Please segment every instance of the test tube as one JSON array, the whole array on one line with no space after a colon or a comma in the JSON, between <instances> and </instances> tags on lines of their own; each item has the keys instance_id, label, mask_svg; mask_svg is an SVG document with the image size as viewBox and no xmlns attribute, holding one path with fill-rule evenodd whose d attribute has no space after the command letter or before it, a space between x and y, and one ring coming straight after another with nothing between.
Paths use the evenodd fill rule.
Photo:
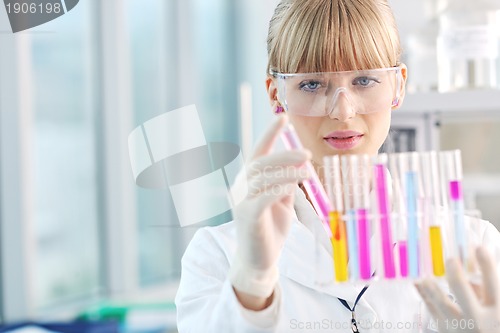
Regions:
<instances>
[{"instance_id":1,"label":"test tube","mask_svg":"<svg viewBox=\"0 0 500 333\"><path fill-rule=\"evenodd\" d=\"M340 160L338 155L324 157L325 181L328 194L331 201L331 205L332 209L329 213L331 233L332 233L331 241L333 249L333 254L335 273L335 280L338 282L344 282L348 280L348 274L347 267L348 263L347 256L346 229L345 224L342 218L343 207L342 194L342 186L340 174Z\"/></svg>"},{"instance_id":2,"label":"test tube","mask_svg":"<svg viewBox=\"0 0 500 333\"><path fill-rule=\"evenodd\" d=\"M347 235L349 259L348 264L349 266L350 280L357 280L359 276L358 242L357 238L358 236L356 222L356 212L353 203L353 191L352 189L353 183L352 179L356 177L352 168L352 155L343 155L341 158L341 166L343 184L344 204L345 216L347 228Z\"/></svg>"},{"instance_id":3,"label":"test tube","mask_svg":"<svg viewBox=\"0 0 500 333\"><path fill-rule=\"evenodd\" d=\"M437 155L435 151L427 152L421 154L421 160L424 197L423 208L423 217L424 231L428 228L428 232L423 240L422 249L422 262L427 275L444 276L445 272L444 260L442 226L441 209L439 188L440 182L437 163Z\"/></svg>"},{"instance_id":4,"label":"test tube","mask_svg":"<svg viewBox=\"0 0 500 333\"><path fill-rule=\"evenodd\" d=\"M400 154L391 154L389 157L389 170L392 177L393 191L394 194L393 199L393 206L394 216L392 221L396 231L396 243L397 249L395 262L399 262L399 273L401 277L408 277L408 262L407 239L408 234L406 226L406 216L407 218L405 198L403 188L403 184L405 180L401 178L401 173L399 159Z\"/></svg>"},{"instance_id":5,"label":"test tube","mask_svg":"<svg viewBox=\"0 0 500 333\"><path fill-rule=\"evenodd\" d=\"M357 227L358 227L359 263L360 278L366 280L371 278L370 238L370 223L368 213L370 206L370 199L369 195L370 187L370 161L368 155L362 154L364 155L352 155L351 159L353 178L353 191L354 207L356 211Z\"/></svg>"},{"instance_id":6,"label":"test tube","mask_svg":"<svg viewBox=\"0 0 500 333\"><path fill-rule=\"evenodd\" d=\"M418 208L418 154L414 152L412 153L404 153L400 155L401 162L408 165L408 171L405 172L405 180L406 204L408 216L408 256L409 276L413 278L417 278L419 274L419 255L418 257L419 247Z\"/></svg>"},{"instance_id":7,"label":"test tube","mask_svg":"<svg viewBox=\"0 0 500 333\"><path fill-rule=\"evenodd\" d=\"M445 174L444 176L447 183L449 202L452 213L456 244L455 245L455 250L463 264L467 264L468 254L467 242L465 230L464 215L464 206L462 192L462 179L461 156L460 150L449 151L441 152L443 158Z\"/></svg>"},{"instance_id":8,"label":"test tube","mask_svg":"<svg viewBox=\"0 0 500 333\"><path fill-rule=\"evenodd\" d=\"M313 206L316 212L323 223L323 225L329 237L333 237L329 225L329 213L331 209L327 194L326 193L312 164L308 161L305 165L311 178L303 181L302 183ZM298 149L304 149L292 124L288 123L283 129L281 137L287 150Z\"/></svg>"},{"instance_id":9,"label":"test tube","mask_svg":"<svg viewBox=\"0 0 500 333\"><path fill-rule=\"evenodd\" d=\"M384 273L385 278L390 279L395 278L395 272L394 257L392 249L392 240L390 218L390 213L389 198L387 184L387 171L386 167L387 163L387 154L380 154L375 157L374 174L374 181L377 205L377 212L380 225L380 231L383 261Z\"/></svg>"}]
</instances>

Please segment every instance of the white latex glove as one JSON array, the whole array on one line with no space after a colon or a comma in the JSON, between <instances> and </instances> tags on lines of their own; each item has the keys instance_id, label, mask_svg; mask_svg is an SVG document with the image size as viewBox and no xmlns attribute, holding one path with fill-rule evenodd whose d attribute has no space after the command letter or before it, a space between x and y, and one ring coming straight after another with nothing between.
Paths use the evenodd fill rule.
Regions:
<instances>
[{"instance_id":1,"label":"white latex glove","mask_svg":"<svg viewBox=\"0 0 500 333\"><path fill-rule=\"evenodd\" d=\"M272 294L279 276L276 264L289 231L294 213L293 206L295 190L299 181L309 178L306 168L300 168L312 156L308 150L300 150L272 153L273 145L280 135L283 127L288 120L286 116L281 116L267 131L256 147L245 169L246 173L239 173L233 188L244 187L240 182L246 182L248 190L247 197L233 209L233 217L237 227L238 246L231 267L229 277L234 289L254 296L266 298Z\"/></svg>"},{"instance_id":2,"label":"white latex glove","mask_svg":"<svg viewBox=\"0 0 500 333\"><path fill-rule=\"evenodd\" d=\"M429 279L416 284L417 289L436 321L439 332L478 332L482 333L491 332L500 332L500 277L498 273L492 256L483 246L476 250L476 256L482 275L482 285L475 285L469 283L458 259L450 259L447 263L447 279L458 303L453 303L443 292L434 281Z\"/></svg>"}]
</instances>

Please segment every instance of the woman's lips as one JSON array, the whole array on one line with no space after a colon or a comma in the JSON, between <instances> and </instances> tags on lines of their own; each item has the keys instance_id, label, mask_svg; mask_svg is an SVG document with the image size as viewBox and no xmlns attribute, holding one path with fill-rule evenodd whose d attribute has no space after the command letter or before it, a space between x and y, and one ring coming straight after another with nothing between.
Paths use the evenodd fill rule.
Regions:
<instances>
[{"instance_id":1,"label":"woman's lips","mask_svg":"<svg viewBox=\"0 0 500 333\"><path fill-rule=\"evenodd\" d=\"M348 150L352 149L359 143L363 136L363 134L355 131L336 131L327 135L324 139L330 146L337 150Z\"/></svg>"}]
</instances>

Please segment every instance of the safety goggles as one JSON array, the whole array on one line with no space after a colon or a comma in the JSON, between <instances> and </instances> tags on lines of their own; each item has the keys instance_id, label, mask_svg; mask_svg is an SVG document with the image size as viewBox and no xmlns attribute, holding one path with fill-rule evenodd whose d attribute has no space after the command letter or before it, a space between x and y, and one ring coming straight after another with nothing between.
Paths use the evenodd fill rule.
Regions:
<instances>
[{"instance_id":1,"label":"safety goggles","mask_svg":"<svg viewBox=\"0 0 500 333\"><path fill-rule=\"evenodd\" d=\"M300 73L294 73L290 74L271 71L271 75L276 78L278 89L278 99L288 114L318 117L328 116L333 113L336 106L342 98L346 99L352 109L358 114L367 114L389 109L392 106L398 105L402 77L400 67L336 72Z\"/></svg>"}]
</instances>

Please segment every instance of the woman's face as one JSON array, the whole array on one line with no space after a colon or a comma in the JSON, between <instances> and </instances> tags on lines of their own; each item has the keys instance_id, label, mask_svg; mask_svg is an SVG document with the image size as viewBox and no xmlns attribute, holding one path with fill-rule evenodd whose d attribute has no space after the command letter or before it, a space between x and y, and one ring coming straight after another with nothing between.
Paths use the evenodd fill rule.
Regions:
<instances>
[{"instance_id":1,"label":"woman's face","mask_svg":"<svg viewBox=\"0 0 500 333\"><path fill-rule=\"evenodd\" d=\"M335 102L329 116L315 117L288 114L289 118L296 130L304 146L312 152L313 163L317 166L323 164L323 157L327 155L362 154L375 155L387 137L391 121L391 110L400 106L404 97L404 84L406 80L406 67L401 64L403 81L398 106L385 105L371 111L367 114L356 114L356 108L342 92ZM273 109L279 105L277 101L276 82L268 78L267 86Z\"/></svg>"}]
</instances>

